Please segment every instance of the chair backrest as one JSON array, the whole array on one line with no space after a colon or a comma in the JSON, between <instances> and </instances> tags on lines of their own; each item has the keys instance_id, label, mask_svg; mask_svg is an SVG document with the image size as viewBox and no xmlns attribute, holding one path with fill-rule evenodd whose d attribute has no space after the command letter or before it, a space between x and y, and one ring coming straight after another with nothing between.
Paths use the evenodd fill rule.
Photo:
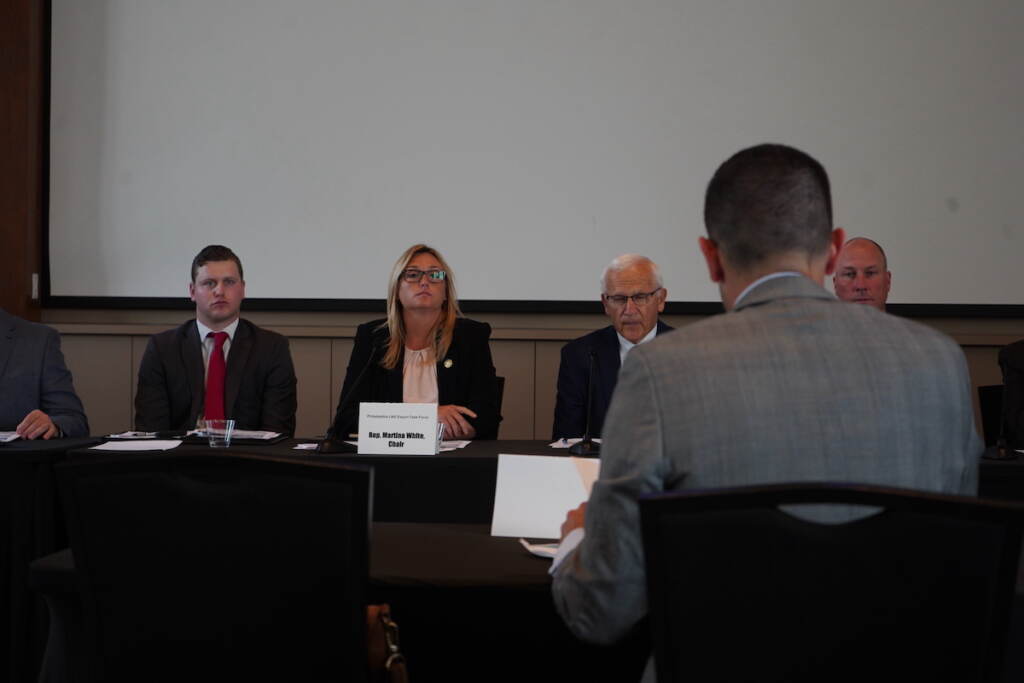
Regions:
<instances>
[{"instance_id":1,"label":"chair backrest","mask_svg":"<svg viewBox=\"0 0 1024 683\"><path fill-rule=\"evenodd\" d=\"M978 386L978 394L983 436L986 448L995 446L1003 430L1003 402L1004 384Z\"/></svg>"},{"instance_id":2,"label":"chair backrest","mask_svg":"<svg viewBox=\"0 0 1024 683\"><path fill-rule=\"evenodd\" d=\"M82 600L89 656L87 680L122 681L242 680L247 681L365 680L367 667L365 614L372 473L367 469L239 456L167 455L100 462L76 461L57 466Z\"/></svg>"},{"instance_id":3,"label":"chair backrest","mask_svg":"<svg viewBox=\"0 0 1024 683\"><path fill-rule=\"evenodd\" d=\"M872 681L876 680L997 681L1001 669L1024 520L1024 506L895 489L839 485L787 485L666 494L639 501L647 571L648 599L659 683L674 681ZM821 507L778 509L780 505L820 503L876 506L872 515L843 524L822 524L790 515L820 512Z\"/></svg>"},{"instance_id":4,"label":"chair backrest","mask_svg":"<svg viewBox=\"0 0 1024 683\"><path fill-rule=\"evenodd\" d=\"M503 398L506 378L502 376L496 376L495 381L496 401L497 413L500 417L503 404ZM500 420L499 422L499 431L500 429Z\"/></svg>"}]
</instances>

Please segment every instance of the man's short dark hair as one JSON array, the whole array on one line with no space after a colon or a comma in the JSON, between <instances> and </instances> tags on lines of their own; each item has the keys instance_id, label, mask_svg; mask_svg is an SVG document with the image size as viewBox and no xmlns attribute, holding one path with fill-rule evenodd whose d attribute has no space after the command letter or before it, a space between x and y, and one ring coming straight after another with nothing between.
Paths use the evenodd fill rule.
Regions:
<instances>
[{"instance_id":1,"label":"man's short dark hair","mask_svg":"<svg viewBox=\"0 0 1024 683\"><path fill-rule=\"evenodd\" d=\"M732 266L742 271L750 269L774 255L795 251L816 255L824 252L827 248L833 226L829 179L823 165L803 152L785 145L763 144L738 152L719 167L708 186L705 199L704 218L709 237L717 246Z\"/></svg>"},{"instance_id":2,"label":"man's short dark hair","mask_svg":"<svg viewBox=\"0 0 1024 683\"><path fill-rule=\"evenodd\" d=\"M244 281L244 277L242 265L238 256L228 247L221 245L208 245L201 250L193 260L191 267L191 281L194 282L199 269L206 264L210 262L223 261L234 261L237 266L240 280Z\"/></svg>"}]
</instances>

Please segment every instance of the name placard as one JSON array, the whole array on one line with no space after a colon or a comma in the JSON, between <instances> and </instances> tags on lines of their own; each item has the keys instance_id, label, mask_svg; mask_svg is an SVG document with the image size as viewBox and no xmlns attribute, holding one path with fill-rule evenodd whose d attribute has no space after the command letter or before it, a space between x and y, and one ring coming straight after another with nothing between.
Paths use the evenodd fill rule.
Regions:
<instances>
[{"instance_id":1,"label":"name placard","mask_svg":"<svg viewBox=\"0 0 1024 683\"><path fill-rule=\"evenodd\" d=\"M358 454L413 454L418 455L435 454L437 450L437 404L399 403L360 403Z\"/></svg>"}]
</instances>

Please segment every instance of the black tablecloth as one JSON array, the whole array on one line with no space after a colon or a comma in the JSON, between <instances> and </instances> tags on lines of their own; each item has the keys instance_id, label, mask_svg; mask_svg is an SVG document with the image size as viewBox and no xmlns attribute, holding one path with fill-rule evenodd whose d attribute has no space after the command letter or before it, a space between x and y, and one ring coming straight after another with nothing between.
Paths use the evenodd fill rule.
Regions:
<instances>
[{"instance_id":1,"label":"black tablecloth","mask_svg":"<svg viewBox=\"0 0 1024 683\"><path fill-rule=\"evenodd\" d=\"M982 458L979 468L979 497L1024 501L1024 455L1018 454L1015 458L1004 460L998 460ZM992 455L996 454L996 448L986 450L986 455Z\"/></svg>"},{"instance_id":2,"label":"black tablecloth","mask_svg":"<svg viewBox=\"0 0 1024 683\"><path fill-rule=\"evenodd\" d=\"M215 450L202 445L185 444L165 453L225 453L260 455L320 462L367 465L374 467L374 522L397 522L490 524L493 511L498 454L568 456L568 450L551 448L546 441L480 441L470 443L466 448L434 455L422 456L323 454L295 449L296 443L310 443L311 440L293 439L279 444L260 446L247 445ZM982 460L979 466L979 495L983 497L1024 501L1024 456L1014 460L1004 461ZM71 458L132 457L133 453L109 453L90 450L80 450L69 453Z\"/></svg>"},{"instance_id":3,"label":"black tablecloth","mask_svg":"<svg viewBox=\"0 0 1024 683\"><path fill-rule=\"evenodd\" d=\"M36 558L53 552L67 545L55 484L53 464L64 458L68 450L82 447L98 442L93 439L55 439L51 440L17 441L0 446L0 571L0 679L20 683L35 680L44 647L48 619L45 603L28 588L28 564Z\"/></svg>"},{"instance_id":4,"label":"black tablecloth","mask_svg":"<svg viewBox=\"0 0 1024 683\"><path fill-rule=\"evenodd\" d=\"M197 453L244 454L331 463L368 465L374 468L373 521L392 522L452 523L490 524L493 511L498 455L502 453L526 455L567 455L567 450L550 448L544 441L474 441L464 448L435 455L383 455L319 454L312 451L295 449L296 444L310 441L293 439L279 444L260 446L233 446L227 449L214 449L200 445L185 444L164 453L173 454ZM154 451L125 453L88 450L70 452L71 459L124 458Z\"/></svg>"},{"instance_id":5,"label":"black tablecloth","mask_svg":"<svg viewBox=\"0 0 1024 683\"><path fill-rule=\"evenodd\" d=\"M294 444L309 441L300 439L267 446L238 446L218 451L199 445L184 445L167 453L206 452L249 454L325 462L371 465L375 470L374 519L379 522L490 524L493 507L498 454L568 455L565 449L551 449L542 441L479 441L463 449L434 456L351 455L323 455L294 449ZM53 463L64 457L65 449L74 460L134 456L133 452L116 454L81 449L83 440L68 441L3 447L1 487L8 502L3 528L12 529L4 547L4 556L17 560L5 563L4 586L10 585L11 620L5 622L5 654L19 653L10 663L11 681L32 680L42 647L46 616L41 602L31 596L26 587L25 566L28 561L66 545L53 482ZM518 554L518 547L502 544L484 554L484 558L501 558L498 570L476 571L472 556L445 548L444 542L428 551L407 549L394 552L437 552L444 563L418 561L422 571L436 566L438 575L420 579L443 582L445 572L474 571L474 576L493 576L503 582L500 589L476 588L499 604L509 596L517 576L505 569L517 566L517 561L536 562ZM980 496L1024 501L1024 458L1005 462L983 461L980 466ZM548 596L538 597L543 584L535 583L532 588L524 584L515 589L525 594L510 598L514 602L528 599L550 606ZM458 614L445 624L445 637L464 638L466 616ZM522 620L517 629L551 635L551 622ZM1018 613L1014 642L1024 643L1024 625ZM396 584L391 593L414 605L421 597L401 596L403 589ZM427 642L440 634L413 621L412 630L425 629ZM429 611L452 612L431 597ZM459 583L459 596L469 595L469 586ZM434 656L428 651L420 656L427 662ZM377 544L375 552L396 544ZM377 592L378 597L387 598L388 592ZM381 525L381 535L390 533ZM477 615L486 622L491 616Z\"/></svg>"}]
</instances>

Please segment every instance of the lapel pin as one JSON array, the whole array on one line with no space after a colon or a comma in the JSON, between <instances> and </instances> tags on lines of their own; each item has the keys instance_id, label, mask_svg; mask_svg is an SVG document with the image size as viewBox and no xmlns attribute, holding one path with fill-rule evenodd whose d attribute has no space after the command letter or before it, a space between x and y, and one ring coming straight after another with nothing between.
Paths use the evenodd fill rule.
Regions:
<instances>
[{"instance_id":1,"label":"lapel pin","mask_svg":"<svg viewBox=\"0 0 1024 683\"><path fill-rule=\"evenodd\" d=\"M454 364L452 359L449 358L444 361L443 365L446 369L450 369L453 365Z\"/></svg>"}]
</instances>

